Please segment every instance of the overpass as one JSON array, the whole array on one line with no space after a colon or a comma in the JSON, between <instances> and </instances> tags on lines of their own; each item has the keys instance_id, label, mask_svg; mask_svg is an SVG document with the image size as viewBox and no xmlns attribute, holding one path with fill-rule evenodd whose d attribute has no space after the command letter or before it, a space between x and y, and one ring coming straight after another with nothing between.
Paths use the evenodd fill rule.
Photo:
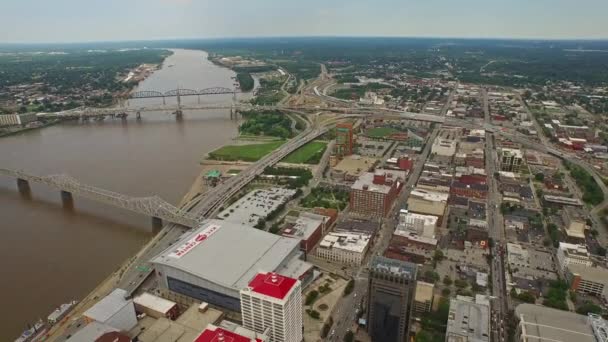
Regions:
<instances>
[{"instance_id":1,"label":"overpass","mask_svg":"<svg viewBox=\"0 0 608 342\"><path fill-rule=\"evenodd\" d=\"M195 227L199 225L198 219L193 215L170 204L157 196L145 197L133 197L84 184L65 174L45 176L35 176L19 170L15 170L0 168L0 175L10 177L17 180L17 186L20 192L25 193L30 193L30 183L36 183L45 185L60 190L63 205L71 205L74 195L82 197L108 205L146 215L152 217L153 225L157 228L164 221L178 224L189 227Z\"/></svg>"}]
</instances>

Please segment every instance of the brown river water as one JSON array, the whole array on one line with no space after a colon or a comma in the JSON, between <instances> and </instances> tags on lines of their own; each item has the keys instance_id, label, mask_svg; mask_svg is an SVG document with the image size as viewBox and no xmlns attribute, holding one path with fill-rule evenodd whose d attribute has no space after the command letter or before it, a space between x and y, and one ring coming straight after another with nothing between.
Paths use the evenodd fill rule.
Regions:
<instances>
[{"instance_id":1,"label":"brown river water","mask_svg":"<svg viewBox=\"0 0 608 342\"><path fill-rule=\"evenodd\" d=\"M31 183L31 198L26 198L17 193L15 180L0 176L0 302L3 306L0 322L0 341L13 341L26 326L39 318L44 318L60 304L83 297L149 240L152 236L151 218L76 197L73 210L62 209L59 191ZM141 122L130 116L126 121L118 119L84 123L69 122L0 139L0 168L22 169L34 175L68 174L83 183L134 196L158 195L176 205L190 187L200 171L199 162L206 153L229 142L237 134L237 123L230 120L227 110L185 112L183 121L179 122L168 112L144 113ZM210 63L202 51L177 50L165 62L162 68L140 84L139 89L165 91L177 88L199 89L217 86L233 88L233 72ZM201 103L230 103L232 95L201 96ZM128 105L136 108L146 105L163 104L161 99L130 100ZM182 104L197 103L198 97L182 98Z\"/></svg>"}]
</instances>

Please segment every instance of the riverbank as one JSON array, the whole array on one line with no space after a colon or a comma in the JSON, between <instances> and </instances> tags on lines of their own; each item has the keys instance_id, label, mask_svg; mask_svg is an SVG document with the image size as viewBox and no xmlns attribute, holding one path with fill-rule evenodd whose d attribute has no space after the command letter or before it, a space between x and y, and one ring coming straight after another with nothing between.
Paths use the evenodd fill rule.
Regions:
<instances>
[{"instance_id":1,"label":"riverbank","mask_svg":"<svg viewBox=\"0 0 608 342\"><path fill-rule=\"evenodd\" d=\"M64 121L62 120L57 119L46 123L44 123L38 126L32 127L27 127L14 131L0 133L0 138L5 137L21 134L34 130L41 129L47 127L53 126L62 122Z\"/></svg>"}]
</instances>

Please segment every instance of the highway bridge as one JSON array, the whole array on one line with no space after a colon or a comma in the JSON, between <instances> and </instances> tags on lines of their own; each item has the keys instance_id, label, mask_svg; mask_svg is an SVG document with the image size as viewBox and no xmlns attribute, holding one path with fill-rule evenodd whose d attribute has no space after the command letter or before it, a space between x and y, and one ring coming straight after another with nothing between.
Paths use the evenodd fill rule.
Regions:
<instances>
[{"instance_id":1,"label":"highway bridge","mask_svg":"<svg viewBox=\"0 0 608 342\"><path fill-rule=\"evenodd\" d=\"M197 227L199 224L198 219L193 215L168 203L158 196L144 197L132 197L115 192L84 184L65 174L44 176L36 176L23 171L0 168L0 175L10 177L16 179L19 191L23 193L30 193L30 183L36 183L45 185L60 190L63 205L73 202L73 196L78 196L106 204L112 206L142 214L152 217L154 225L157 227L164 221L178 224L189 227Z\"/></svg>"},{"instance_id":2,"label":"highway bridge","mask_svg":"<svg viewBox=\"0 0 608 342\"><path fill-rule=\"evenodd\" d=\"M198 90L177 88L178 89L170 90L165 92L161 92L156 90L146 90L136 91L129 94L130 99L158 98L174 97L191 96L204 96L215 95L230 94L234 95L240 91L237 89L232 89L224 87L212 87Z\"/></svg>"}]
</instances>

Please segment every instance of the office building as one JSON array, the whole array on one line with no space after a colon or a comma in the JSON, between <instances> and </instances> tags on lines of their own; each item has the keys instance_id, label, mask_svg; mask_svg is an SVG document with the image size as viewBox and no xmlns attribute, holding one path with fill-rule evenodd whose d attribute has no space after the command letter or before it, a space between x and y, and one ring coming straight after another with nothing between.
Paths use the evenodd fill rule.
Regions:
<instances>
[{"instance_id":1,"label":"office building","mask_svg":"<svg viewBox=\"0 0 608 342\"><path fill-rule=\"evenodd\" d=\"M517 149L505 148L500 149L500 161L501 171L518 172L523 160L523 155L521 150Z\"/></svg>"},{"instance_id":2,"label":"office building","mask_svg":"<svg viewBox=\"0 0 608 342\"><path fill-rule=\"evenodd\" d=\"M367 328L372 341L393 342L404 342L409 341L409 334L411 319L411 312L413 308L413 300L415 295L417 266L411 263L379 256L375 256L371 262L369 277L368 288Z\"/></svg>"},{"instance_id":3,"label":"office building","mask_svg":"<svg viewBox=\"0 0 608 342\"><path fill-rule=\"evenodd\" d=\"M559 265L562 270L564 270L570 265L575 264L583 266L588 267L592 266L592 262L590 258L590 254L587 249L585 245L579 245L561 242L560 243L556 253Z\"/></svg>"},{"instance_id":4,"label":"office building","mask_svg":"<svg viewBox=\"0 0 608 342\"><path fill-rule=\"evenodd\" d=\"M434 284L424 282L420 281L416 281L416 288L414 300L414 312L419 314L423 314L431 311L433 303L434 295Z\"/></svg>"},{"instance_id":5,"label":"office building","mask_svg":"<svg viewBox=\"0 0 608 342\"><path fill-rule=\"evenodd\" d=\"M234 330L226 329L226 327L209 324L205 329L193 342L264 342L268 341L267 336L249 330L234 324Z\"/></svg>"},{"instance_id":6,"label":"office building","mask_svg":"<svg viewBox=\"0 0 608 342\"><path fill-rule=\"evenodd\" d=\"M315 251L316 256L331 262L335 262L352 265L361 265L362 262L369 247L370 235L363 234L336 232L331 232L325 236Z\"/></svg>"},{"instance_id":7,"label":"office building","mask_svg":"<svg viewBox=\"0 0 608 342\"><path fill-rule=\"evenodd\" d=\"M354 212L375 217L381 217L387 215L403 186L407 173L403 171L399 171L379 169L375 173L367 172L361 175L355 183L351 186L350 203L350 209Z\"/></svg>"},{"instance_id":8,"label":"office building","mask_svg":"<svg viewBox=\"0 0 608 342\"><path fill-rule=\"evenodd\" d=\"M258 273L251 281L246 288L240 291L243 326L255 332L268 334L270 342L301 342L303 337L302 297L301 282L296 279L269 272L270 273Z\"/></svg>"}]
</instances>

